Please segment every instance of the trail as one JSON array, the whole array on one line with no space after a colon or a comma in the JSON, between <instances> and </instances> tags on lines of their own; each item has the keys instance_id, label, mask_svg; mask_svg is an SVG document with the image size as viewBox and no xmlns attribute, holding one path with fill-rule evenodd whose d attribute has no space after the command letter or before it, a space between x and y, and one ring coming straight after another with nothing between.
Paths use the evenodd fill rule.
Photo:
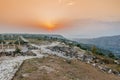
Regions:
<instances>
[{"instance_id":1,"label":"trail","mask_svg":"<svg viewBox=\"0 0 120 80\"><path fill-rule=\"evenodd\" d=\"M27 56L23 57L25 56L11 57L4 57L6 58L2 57L3 58L0 62L0 80L11 80L16 72L19 68L21 64L22 64L24 60L34 58L41 58L45 55L39 54L35 53L38 55L36 56ZM34 51L33 50L33 52L34 52Z\"/></svg>"},{"instance_id":2,"label":"trail","mask_svg":"<svg viewBox=\"0 0 120 80\"><path fill-rule=\"evenodd\" d=\"M0 60L0 80L11 80L16 72L19 68L20 66L24 61L24 60L34 58L41 58L45 55L41 54L40 55L40 50L30 50L38 56L25 56L11 57L1 57ZM43 45L39 46L34 44L30 44L33 46L41 49L42 53L53 53L51 54L55 53L54 54L56 53L51 51L52 50L46 49L46 47L55 46L59 44L60 43L52 43L49 45Z\"/></svg>"},{"instance_id":3,"label":"trail","mask_svg":"<svg viewBox=\"0 0 120 80\"><path fill-rule=\"evenodd\" d=\"M53 51L49 49L46 48L48 47L52 47L56 46L60 44L60 42L54 42L49 45L42 45L38 46L40 45L31 44L32 46L37 48L41 50L41 53L45 54L44 53L60 56L59 57L70 59L70 57L67 57L63 55L63 53Z\"/></svg>"}]
</instances>

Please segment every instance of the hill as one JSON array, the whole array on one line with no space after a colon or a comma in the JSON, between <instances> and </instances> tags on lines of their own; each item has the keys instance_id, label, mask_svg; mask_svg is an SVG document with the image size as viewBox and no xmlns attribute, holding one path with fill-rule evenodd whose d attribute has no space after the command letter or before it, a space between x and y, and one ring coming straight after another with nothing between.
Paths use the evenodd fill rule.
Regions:
<instances>
[{"instance_id":1,"label":"hill","mask_svg":"<svg viewBox=\"0 0 120 80\"><path fill-rule=\"evenodd\" d=\"M87 44L94 45L100 48L111 51L116 55L119 56L120 54L120 34L119 36L115 36L105 37L96 38L90 39L72 39L80 43Z\"/></svg>"},{"instance_id":2,"label":"hill","mask_svg":"<svg viewBox=\"0 0 120 80\"><path fill-rule=\"evenodd\" d=\"M45 38L52 38L65 39L63 36L55 34L54 35L50 34L52 35L48 34L14 34L10 33L12 34L0 34L0 40L4 39L5 40L13 40L18 39L18 36L23 36L24 38L31 39L32 37L32 39Z\"/></svg>"},{"instance_id":3,"label":"hill","mask_svg":"<svg viewBox=\"0 0 120 80\"><path fill-rule=\"evenodd\" d=\"M67 39L56 38L42 37L44 38L31 36L31 40L29 37L27 39L26 37L22 35L22 38L26 40L29 40L29 43L21 44L21 47L25 45L28 50L28 52L22 53L24 52L15 53L15 56L12 57L12 54L8 56L5 54L9 54L8 53L4 53L1 57L2 62L0 65L0 71L2 71L1 74L0 79L3 80L11 80L11 78L13 78L12 80L62 80L60 79L67 80L108 80L106 79L113 80L119 80L120 70L120 61L110 57L107 57L103 55L97 53L93 53L96 51L93 51L85 50L89 48L87 47L86 49L86 45L82 45L74 41L67 40ZM26 54L31 54L31 53L36 55L28 55ZM9 66L4 66L7 65ZM5 76L8 75L10 76Z\"/></svg>"},{"instance_id":4,"label":"hill","mask_svg":"<svg viewBox=\"0 0 120 80\"><path fill-rule=\"evenodd\" d=\"M15 80L120 80L120 78L114 75L110 74L104 73L89 65L85 63L81 62L78 60L73 60L70 62L69 63L66 59L58 57L52 56L48 56L50 57L45 57L41 59L37 58L38 59L34 59L26 60L23 64L19 70L16 74L16 76L12 79Z\"/></svg>"}]
</instances>

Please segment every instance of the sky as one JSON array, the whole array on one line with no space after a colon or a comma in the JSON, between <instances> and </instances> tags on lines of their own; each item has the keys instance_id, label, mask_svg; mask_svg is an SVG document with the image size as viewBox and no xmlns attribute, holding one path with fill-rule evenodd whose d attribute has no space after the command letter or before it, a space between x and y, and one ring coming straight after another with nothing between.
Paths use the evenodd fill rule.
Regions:
<instances>
[{"instance_id":1,"label":"sky","mask_svg":"<svg viewBox=\"0 0 120 80\"><path fill-rule=\"evenodd\" d=\"M81 38L90 38L103 36L107 36L120 35L120 0L0 0L0 33L27 33L54 34L60 34L70 38L76 37Z\"/></svg>"}]
</instances>

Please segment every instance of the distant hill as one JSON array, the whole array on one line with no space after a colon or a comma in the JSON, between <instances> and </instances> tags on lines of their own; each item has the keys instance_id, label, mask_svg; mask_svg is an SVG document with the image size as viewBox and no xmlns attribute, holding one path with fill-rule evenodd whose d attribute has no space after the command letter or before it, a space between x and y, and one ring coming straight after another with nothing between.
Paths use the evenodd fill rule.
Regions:
<instances>
[{"instance_id":1,"label":"distant hill","mask_svg":"<svg viewBox=\"0 0 120 80\"><path fill-rule=\"evenodd\" d=\"M4 37L5 40L15 39L19 37L17 36L22 36L26 38L43 38L47 37L48 38L52 38L65 39L63 36L55 34L55 35L50 34L52 35L48 34L0 34L0 39L1 41Z\"/></svg>"},{"instance_id":2,"label":"distant hill","mask_svg":"<svg viewBox=\"0 0 120 80\"><path fill-rule=\"evenodd\" d=\"M72 40L76 41L80 43L87 44L94 45L100 48L111 51L116 55L120 55L120 35L116 36L104 37L89 39L74 39Z\"/></svg>"}]
</instances>

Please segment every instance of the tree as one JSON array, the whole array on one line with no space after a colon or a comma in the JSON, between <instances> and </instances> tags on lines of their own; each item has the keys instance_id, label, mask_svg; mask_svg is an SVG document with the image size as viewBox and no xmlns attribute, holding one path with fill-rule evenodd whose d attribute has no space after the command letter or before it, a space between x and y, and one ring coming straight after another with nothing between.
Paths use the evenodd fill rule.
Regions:
<instances>
[{"instance_id":1,"label":"tree","mask_svg":"<svg viewBox=\"0 0 120 80\"><path fill-rule=\"evenodd\" d=\"M97 50L96 46L93 46L91 50L93 54L96 54Z\"/></svg>"},{"instance_id":2,"label":"tree","mask_svg":"<svg viewBox=\"0 0 120 80\"><path fill-rule=\"evenodd\" d=\"M105 56L104 54L100 52L101 53L97 53L98 55Z\"/></svg>"},{"instance_id":3,"label":"tree","mask_svg":"<svg viewBox=\"0 0 120 80\"><path fill-rule=\"evenodd\" d=\"M115 59L115 55L111 53L110 54L109 52L108 57Z\"/></svg>"},{"instance_id":4,"label":"tree","mask_svg":"<svg viewBox=\"0 0 120 80\"><path fill-rule=\"evenodd\" d=\"M77 47L81 48L81 45L79 44L77 44Z\"/></svg>"}]
</instances>

